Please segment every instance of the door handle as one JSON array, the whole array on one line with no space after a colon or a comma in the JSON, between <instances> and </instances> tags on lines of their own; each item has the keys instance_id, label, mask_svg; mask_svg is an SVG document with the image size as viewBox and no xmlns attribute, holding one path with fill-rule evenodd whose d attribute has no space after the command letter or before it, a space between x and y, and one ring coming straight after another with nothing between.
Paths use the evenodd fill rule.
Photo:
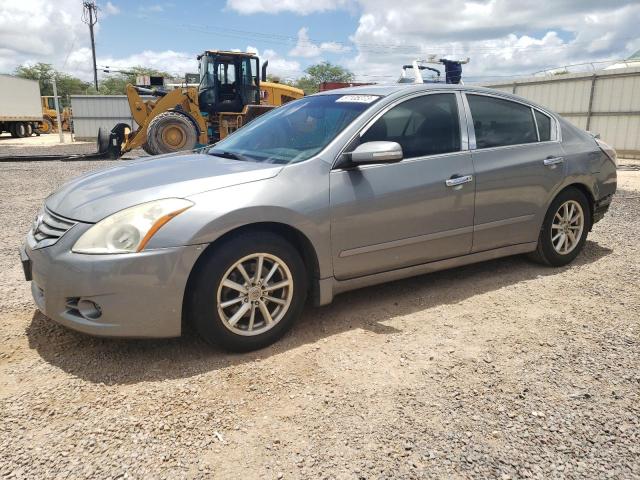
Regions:
<instances>
[{"instance_id":1,"label":"door handle","mask_svg":"<svg viewBox=\"0 0 640 480\"><path fill-rule=\"evenodd\" d=\"M462 185L470 182L474 179L472 175L465 175L463 176L458 176L450 177L452 178L446 180L445 183L447 187L453 187Z\"/></svg>"},{"instance_id":2,"label":"door handle","mask_svg":"<svg viewBox=\"0 0 640 480\"><path fill-rule=\"evenodd\" d=\"M560 164L564 162L564 158L562 157L547 157L544 161L544 165L547 166L552 166Z\"/></svg>"}]
</instances>

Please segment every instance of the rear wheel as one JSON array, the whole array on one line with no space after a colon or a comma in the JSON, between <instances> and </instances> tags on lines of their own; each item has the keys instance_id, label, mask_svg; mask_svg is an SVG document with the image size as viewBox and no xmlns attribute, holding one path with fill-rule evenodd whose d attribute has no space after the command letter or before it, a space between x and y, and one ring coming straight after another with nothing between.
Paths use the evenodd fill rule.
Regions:
<instances>
[{"instance_id":1,"label":"rear wheel","mask_svg":"<svg viewBox=\"0 0 640 480\"><path fill-rule=\"evenodd\" d=\"M281 337L301 314L307 294L307 278L303 261L295 248L281 237L268 232L254 232L225 242L210 252L198 269L187 293L188 317L205 340L232 351L249 351L267 346Z\"/></svg>"},{"instance_id":2,"label":"rear wheel","mask_svg":"<svg viewBox=\"0 0 640 480\"><path fill-rule=\"evenodd\" d=\"M150 151L144 150L153 155L154 155L195 149L198 137L196 128L193 122L185 115L179 112L173 111L168 111L160 114L151 120L147 132L147 145Z\"/></svg>"},{"instance_id":3,"label":"rear wheel","mask_svg":"<svg viewBox=\"0 0 640 480\"><path fill-rule=\"evenodd\" d=\"M533 259L541 263L553 266L563 266L574 260L583 248L587 238L587 234L591 227L591 219L588 201L584 194L576 188L568 188L562 192L554 199L547 212L540 234L536 251L531 255Z\"/></svg>"}]
</instances>

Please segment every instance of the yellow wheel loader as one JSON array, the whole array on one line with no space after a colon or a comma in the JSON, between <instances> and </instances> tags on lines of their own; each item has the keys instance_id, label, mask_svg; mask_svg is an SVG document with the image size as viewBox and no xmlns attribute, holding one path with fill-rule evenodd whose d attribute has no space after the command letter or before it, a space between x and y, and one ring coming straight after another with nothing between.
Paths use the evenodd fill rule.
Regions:
<instances>
[{"instance_id":1,"label":"yellow wheel loader","mask_svg":"<svg viewBox=\"0 0 640 480\"><path fill-rule=\"evenodd\" d=\"M57 113L55 109L55 101L53 96L42 96L41 100L43 119L40 123L39 121L36 129L37 133L44 134L52 133L57 130ZM61 125L64 132L69 130L70 109L66 107L62 110Z\"/></svg>"},{"instance_id":2,"label":"yellow wheel loader","mask_svg":"<svg viewBox=\"0 0 640 480\"><path fill-rule=\"evenodd\" d=\"M98 151L115 158L133 149L141 147L149 154L154 155L193 149L216 142L263 113L290 101L304 97L304 92L300 89L285 85L266 81L266 61L260 70L258 57L249 53L222 51L206 51L198 56L200 80L198 87L191 86L179 88L170 91L156 90L127 85L126 90L132 118L139 127L134 131L127 124L118 124L109 132L100 130L98 134ZM153 95L155 99L145 99L140 95Z\"/></svg>"}]
</instances>

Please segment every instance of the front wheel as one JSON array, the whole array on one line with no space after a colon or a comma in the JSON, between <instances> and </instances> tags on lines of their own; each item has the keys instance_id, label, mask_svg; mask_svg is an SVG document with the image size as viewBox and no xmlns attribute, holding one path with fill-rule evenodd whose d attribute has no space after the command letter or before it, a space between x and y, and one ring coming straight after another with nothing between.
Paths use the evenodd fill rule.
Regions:
<instances>
[{"instance_id":1,"label":"front wheel","mask_svg":"<svg viewBox=\"0 0 640 480\"><path fill-rule=\"evenodd\" d=\"M295 248L281 237L269 232L251 232L225 242L206 253L196 272L187 295L188 317L205 340L232 351L249 351L267 346L281 337L301 314L307 295L307 276L303 261Z\"/></svg>"},{"instance_id":2,"label":"front wheel","mask_svg":"<svg viewBox=\"0 0 640 480\"><path fill-rule=\"evenodd\" d=\"M589 231L591 227L591 218L589 205L585 196L579 189L569 188L559 194L551 204L545 217L538 241L536 251L532 254L532 258L540 263L555 266L563 266L574 260L583 248Z\"/></svg>"},{"instance_id":3,"label":"front wheel","mask_svg":"<svg viewBox=\"0 0 640 480\"><path fill-rule=\"evenodd\" d=\"M166 111L153 118L149 124L147 131L147 139L146 144L149 150L144 150L155 155L195 149L198 138L198 133L195 125L185 114L175 111Z\"/></svg>"}]
</instances>

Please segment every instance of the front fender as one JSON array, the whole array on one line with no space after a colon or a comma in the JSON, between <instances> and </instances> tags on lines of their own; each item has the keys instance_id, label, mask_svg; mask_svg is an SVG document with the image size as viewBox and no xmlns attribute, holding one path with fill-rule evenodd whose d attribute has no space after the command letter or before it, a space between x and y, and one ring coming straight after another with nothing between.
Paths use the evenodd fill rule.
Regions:
<instances>
[{"instance_id":1,"label":"front fender","mask_svg":"<svg viewBox=\"0 0 640 480\"><path fill-rule=\"evenodd\" d=\"M314 249L318 259L320 278L326 278L332 275L330 244L330 232L328 175L326 184L312 175L307 176L317 181L302 182L296 180L289 174L284 172L276 177L206 192L188 197L195 205L163 226L150 241L147 248L163 248L186 245L211 244L224 235L239 228L267 222L285 225L298 231L307 238Z\"/></svg>"}]
</instances>

